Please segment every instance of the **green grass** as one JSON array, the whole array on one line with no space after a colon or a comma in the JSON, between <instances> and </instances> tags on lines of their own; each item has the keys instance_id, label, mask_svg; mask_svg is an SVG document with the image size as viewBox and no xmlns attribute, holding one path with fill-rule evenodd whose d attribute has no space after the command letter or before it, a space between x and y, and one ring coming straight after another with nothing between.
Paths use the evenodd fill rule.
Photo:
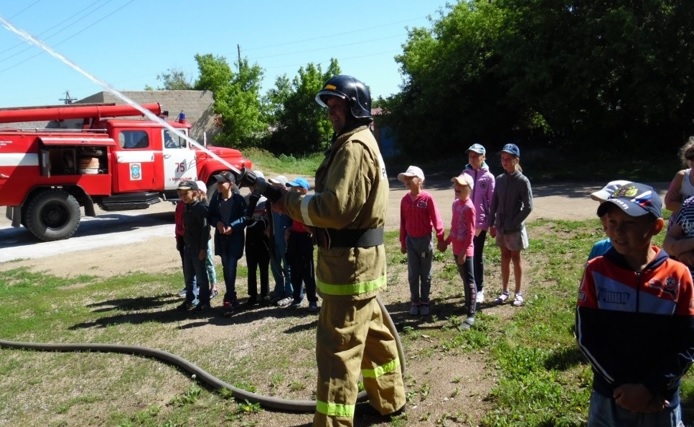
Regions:
<instances>
[{"instance_id":1,"label":"green grass","mask_svg":"<svg viewBox=\"0 0 694 427\"><path fill-rule=\"evenodd\" d=\"M529 224L531 247L524 254L528 300L526 306L505 317L491 309L480 312L475 328L461 333L456 327L461 319L450 313L437 313L430 322L441 327L426 328L403 317L398 324L409 365L422 364L428 368L418 374L405 373L409 404L426 404L435 390L427 376L449 357L465 355L483 358L485 369L498 380L484 400L490 407L480 423L485 426L579 426L585 424L592 375L588 364L578 349L573 334L575 299L584 263L592 244L603 236L598 219L583 221L535 221ZM282 318L282 333L277 333L277 323L269 323L239 342L254 344L242 350L227 345L234 335L233 322L229 322L226 341L187 346L180 338L189 330L186 317L170 310L179 301L173 294L181 284L180 272L165 274L130 274L104 279L84 275L67 279L20 269L0 272L0 297L3 319L0 323L1 339L27 341L115 343L152 346L180 355L241 388L269 395L308 398L313 390L314 359L312 354L314 318ZM264 425L258 418L263 412L257 404L230 401L229 392L214 392L160 362L123 355L48 353L0 350L0 376L4 379L0 394L0 418L16 425L73 425L72 419L109 426ZM448 254L436 254L434 265L437 300L459 299L460 281ZM386 232L391 287L383 296L392 303L402 302L396 281L406 270L406 256L400 253L397 232ZM426 413L408 421L445 425L471 422L463 410L441 414ZM694 420L694 378L691 372L686 377L681 391L686 421ZM17 409L19 396L38 395L48 394L40 412L25 416ZM488 242L485 259L489 274L498 274L499 251ZM162 401L130 402L142 387L153 388ZM451 399L465 392L465 385L454 377L446 393ZM83 420L79 415L89 414L91 405L105 408L99 418ZM43 379L60 378L69 386L48 388ZM408 425L407 416L393 420L390 425ZM127 399L129 403L120 409L119 399ZM245 269L239 269L240 279L246 275ZM660 245L662 234L655 239Z\"/></svg>"},{"instance_id":2,"label":"green grass","mask_svg":"<svg viewBox=\"0 0 694 427\"><path fill-rule=\"evenodd\" d=\"M324 158L323 153L319 153L300 158L284 155L285 154L276 155L264 150L252 148L243 150L243 155L252 160L254 164L253 169L265 172L267 178L271 178L275 174L283 174L289 171L293 174L309 177L313 177L316 170Z\"/></svg>"}]
</instances>

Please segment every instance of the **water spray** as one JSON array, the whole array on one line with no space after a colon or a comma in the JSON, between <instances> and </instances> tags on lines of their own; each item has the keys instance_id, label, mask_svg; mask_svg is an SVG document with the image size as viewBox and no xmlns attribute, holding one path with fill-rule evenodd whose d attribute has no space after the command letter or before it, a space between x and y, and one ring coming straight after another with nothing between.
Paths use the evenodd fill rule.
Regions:
<instances>
[{"instance_id":1,"label":"water spray","mask_svg":"<svg viewBox=\"0 0 694 427\"><path fill-rule=\"evenodd\" d=\"M203 151L211 157L220 162L236 175L239 183L263 195L273 202L277 201L282 195L281 191L266 182L264 178L257 176L252 170L248 169L239 170L228 162L220 157L192 138L172 126L165 120L146 109L136 102L114 88L108 83L91 74L69 59L53 49L48 45L25 31L16 27L0 15L0 24L8 30L16 34L28 42L40 48L81 74L93 82L101 86L107 91L139 111L146 117L152 121L161 123L166 129L172 132L179 137L187 141L193 146Z\"/></svg>"},{"instance_id":2,"label":"water spray","mask_svg":"<svg viewBox=\"0 0 694 427\"><path fill-rule=\"evenodd\" d=\"M292 412L315 412L316 401L307 400L289 400L260 395L240 389L215 377L188 361L170 353L148 347L107 344L36 343L0 340L0 348L5 348L63 352L86 351L110 352L141 355L155 358L176 366L180 369L193 374L198 379L214 389L229 389L235 398L257 403L266 408ZM95 77L70 60L27 32L16 27L0 15L0 24L23 39L47 52L139 111L150 120L159 122L167 129L190 143L227 167L237 176L239 183L250 188L255 192L263 195L273 202L282 197L283 192L249 169L239 170L229 163L171 125L164 120L113 88L110 84ZM386 308L380 300L376 298L384 317L384 324L395 337L401 370L404 376L405 368L405 359L401 341L396 328ZM357 401L363 402L369 399L363 390L358 396Z\"/></svg>"}]
</instances>

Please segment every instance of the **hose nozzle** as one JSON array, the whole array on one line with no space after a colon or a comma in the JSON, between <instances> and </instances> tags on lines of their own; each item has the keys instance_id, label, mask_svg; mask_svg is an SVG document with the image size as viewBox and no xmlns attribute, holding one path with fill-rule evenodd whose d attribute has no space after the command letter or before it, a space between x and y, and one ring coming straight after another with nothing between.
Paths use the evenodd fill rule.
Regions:
<instances>
[{"instance_id":1,"label":"hose nozzle","mask_svg":"<svg viewBox=\"0 0 694 427\"><path fill-rule=\"evenodd\" d=\"M238 182L252 189L252 191L263 195L272 202L275 202L282 197L282 192L278 189L271 185L269 185L265 179L256 175L253 171L244 167L238 177Z\"/></svg>"}]
</instances>

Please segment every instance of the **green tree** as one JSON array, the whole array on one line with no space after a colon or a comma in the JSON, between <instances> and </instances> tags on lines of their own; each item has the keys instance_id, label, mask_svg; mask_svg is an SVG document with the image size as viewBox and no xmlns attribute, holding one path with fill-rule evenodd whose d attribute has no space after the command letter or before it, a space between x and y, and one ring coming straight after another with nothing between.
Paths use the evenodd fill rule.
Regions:
<instances>
[{"instance_id":1,"label":"green tree","mask_svg":"<svg viewBox=\"0 0 694 427\"><path fill-rule=\"evenodd\" d=\"M316 103L315 96L327 79L341 72L337 60L332 59L326 73L322 72L321 66L310 63L298 70L298 75L292 79L291 84L286 76L282 76L277 79L275 88L270 90L266 98L273 132L267 141L268 148L275 153L302 155L318 152L327 148L333 131L325 110Z\"/></svg>"},{"instance_id":2,"label":"green tree","mask_svg":"<svg viewBox=\"0 0 694 427\"><path fill-rule=\"evenodd\" d=\"M694 7L682 0L647 0L640 2L577 2L570 0L467 0L446 7L432 23L431 29L417 28L411 30L401 55L396 58L405 77L404 91L386 100L384 107L391 113L386 119L405 152L412 155L431 156L436 151L425 149L433 144L444 149L454 150L477 140L496 148L510 139L520 140L526 145L543 145L558 141L560 146L584 152L594 149L617 154L622 149L647 151L655 141L667 141L673 149L691 132L694 113L694 30L690 24L694 16Z\"/></svg>"},{"instance_id":3,"label":"green tree","mask_svg":"<svg viewBox=\"0 0 694 427\"><path fill-rule=\"evenodd\" d=\"M567 136L583 146L598 148L609 145L614 153L616 148L648 150L654 140L666 140L678 146L691 129L694 46L691 42L694 31L691 27L694 10L688 2L677 0L648 0L641 2L586 2L535 0L531 1L501 0L498 5L505 10L509 28L515 29L507 33L498 47L504 55L497 74L505 79L511 99L540 114L554 133Z\"/></svg>"},{"instance_id":4,"label":"green tree","mask_svg":"<svg viewBox=\"0 0 694 427\"><path fill-rule=\"evenodd\" d=\"M179 69L169 69L167 72L157 75L156 79L162 81L162 87L159 87L158 90L189 90L193 89L192 78L186 75L185 72Z\"/></svg>"},{"instance_id":5,"label":"green tree","mask_svg":"<svg viewBox=\"0 0 694 427\"><path fill-rule=\"evenodd\" d=\"M504 89L493 77L489 70L498 62L494 48L503 24L503 17L498 8L486 1L469 1L448 7L448 15L441 10L439 20L432 20L432 29L416 28L409 30L408 42L403 46L403 53L395 58L406 78L401 92L383 102L383 107L388 113L383 122L393 130L403 152L419 158L431 158L441 153L439 149L431 150L432 145L442 149L452 149L479 139L487 140L507 138L504 130L510 128L517 119L512 111L499 104L499 98L503 99Z\"/></svg>"},{"instance_id":6,"label":"green tree","mask_svg":"<svg viewBox=\"0 0 694 427\"><path fill-rule=\"evenodd\" d=\"M241 59L236 65L239 70L235 74L224 57L207 54L203 55L197 54L195 58L198 64L199 76L193 87L197 90L211 90L214 95L214 112L219 115L222 132L215 137L215 143L226 146L243 147L257 146L269 129L265 119L264 107L261 101L260 89L263 73L262 69L257 65L250 66L247 59Z\"/></svg>"}]
</instances>

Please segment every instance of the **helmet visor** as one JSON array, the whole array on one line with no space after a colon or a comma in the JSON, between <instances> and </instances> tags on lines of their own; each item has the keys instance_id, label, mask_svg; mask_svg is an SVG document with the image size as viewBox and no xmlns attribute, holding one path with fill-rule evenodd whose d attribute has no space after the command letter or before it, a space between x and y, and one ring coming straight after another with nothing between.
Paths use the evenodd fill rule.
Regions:
<instances>
[{"instance_id":1,"label":"helmet visor","mask_svg":"<svg viewBox=\"0 0 694 427\"><path fill-rule=\"evenodd\" d=\"M323 107L328 108L327 101L328 97L331 96L338 97L343 99L348 100L348 98L345 94L332 90L322 90L318 92L315 98L316 102Z\"/></svg>"}]
</instances>

